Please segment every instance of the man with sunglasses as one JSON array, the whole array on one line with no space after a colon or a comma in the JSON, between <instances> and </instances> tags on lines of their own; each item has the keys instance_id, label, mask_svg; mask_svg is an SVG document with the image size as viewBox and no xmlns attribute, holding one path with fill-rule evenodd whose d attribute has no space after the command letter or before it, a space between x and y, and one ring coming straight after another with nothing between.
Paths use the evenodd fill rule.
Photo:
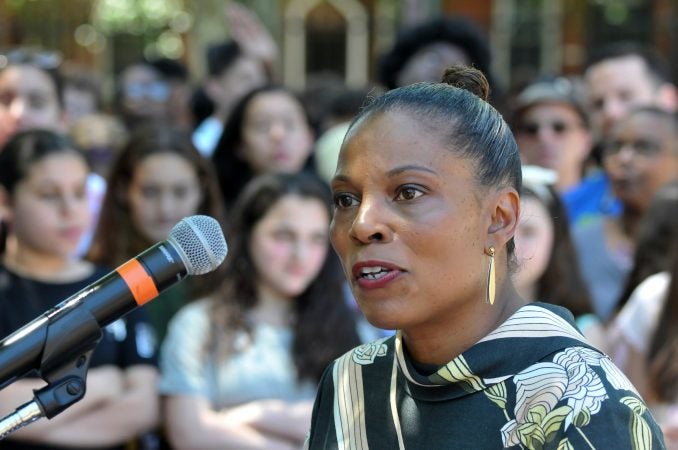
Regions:
<instances>
[{"instance_id":1,"label":"man with sunglasses","mask_svg":"<svg viewBox=\"0 0 678 450\"><path fill-rule=\"evenodd\" d=\"M601 204L607 204L610 211L618 212L618 206L614 201L606 202L607 182L603 172L587 165L592 148L592 136L589 126L588 116L584 108L579 80L562 77L537 80L529 85L516 97L513 121L514 134L518 144L522 162L526 165L534 165L550 169L557 173L556 185L567 211L569 222L573 224L583 220L589 215L599 214Z\"/></svg>"},{"instance_id":2,"label":"man with sunglasses","mask_svg":"<svg viewBox=\"0 0 678 450\"><path fill-rule=\"evenodd\" d=\"M583 173L583 165L591 150L591 137L588 127L587 117L576 95L574 81L563 77L541 80L528 85L519 95L516 100L517 108L514 115L514 132L519 148L523 164L534 165L554 170L558 175L557 187L560 192L566 192L580 184Z\"/></svg>"}]
</instances>

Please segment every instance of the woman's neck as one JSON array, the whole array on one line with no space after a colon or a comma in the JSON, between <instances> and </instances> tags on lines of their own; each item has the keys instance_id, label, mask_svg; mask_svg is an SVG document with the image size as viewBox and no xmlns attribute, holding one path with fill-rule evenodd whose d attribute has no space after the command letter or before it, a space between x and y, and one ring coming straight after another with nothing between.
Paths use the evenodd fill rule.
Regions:
<instances>
[{"instance_id":1,"label":"woman's neck","mask_svg":"<svg viewBox=\"0 0 678 450\"><path fill-rule=\"evenodd\" d=\"M466 307L457 307L455 313L453 321L443 319L440 323L435 325L427 324L419 330L402 330L403 339L411 355L418 363L444 365L473 346L477 342L498 327L520 308L529 302L520 296L510 282L497 283L497 296L494 305L486 304L482 296L473 299L466 303Z\"/></svg>"},{"instance_id":2,"label":"woman's neck","mask_svg":"<svg viewBox=\"0 0 678 450\"><path fill-rule=\"evenodd\" d=\"M3 264L9 269L21 276L43 281L51 281L66 282L78 280L90 274L94 268L90 263L77 258L70 258L59 255L47 254L35 251L10 240L3 256Z\"/></svg>"},{"instance_id":3,"label":"woman's neck","mask_svg":"<svg viewBox=\"0 0 678 450\"><path fill-rule=\"evenodd\" d=\"M259 286L257 294L257 305L250 311L250 316L256 323L264 323L277 326L288 326L292 321L293 306L294 299L285 298L265 287Z\"/></svg>"},{"instance_id":4,"label":"woman's neck","mask_svg":"<svg viewBox=\"0 0 678 450\"><path fill-rule=\"evenodd\" d=\"M536 301L537 288L537 284L535 283L529 285L523 286L516 286L515 288L517 293L523 298L528 301Z\"/></svg>"}]
</instances>

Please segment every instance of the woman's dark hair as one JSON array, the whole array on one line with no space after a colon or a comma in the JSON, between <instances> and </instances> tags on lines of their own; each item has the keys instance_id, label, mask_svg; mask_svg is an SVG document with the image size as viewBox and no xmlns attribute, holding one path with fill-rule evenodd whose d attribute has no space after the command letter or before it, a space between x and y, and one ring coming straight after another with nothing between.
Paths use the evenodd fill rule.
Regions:
<instances>
[{"instance_id":1,"label":"woman's dark hair","mask_svg":"<svg viewBox=\"0 0 678 450\"><path fill-rule=\"evenodd\" d=\"M642 220L638 231L636 252L632 269L627 278L624 289L617 304L617 310L621 309L628 301L632 293L639 284L649 276L659 272L668 270L671 262L670 243L678 240L678 181L673 181L661 188L654 197Z\"/></svg>"},{"instance_id":2,"label":"woman's dark hair","mask_svg":"<svg viewBox=\"0 0 678 450\"><path fill-rule=\"evenodd\" d=\"M672 262L669 269L671 280L659 316L659 320L651 340L647 361L649 369L650 384L660 400L667 403L676 401L678 397L678 239L673 239L672 244Z\"/></svg>"},{"instance_id":3,"label":"woman's dark hair","mask_svg":"<svg viewBox=\"0 0 678 450\"><path fill-rule=\"evenodd\" d=\"M100 210L99 220L88 258L94 262L111 267L116 267L156 243L150 241L134 226L127 193L135 172L140 162L151 156L161 154L174 154L186 160L194 169L201 184L202 199L195 213L211 216L224 225L223 202L221 198L213 167L194 147L189 134L166 126L153 126L149 125L138 129L130 137L126 145L118 155L113 165L109 176L106 194ZM218 270L202 277L200 282L195 285L215 285L206 281L218 275Z\"/></svg>"},{"instance_id":4,"label":"woman's dark hair","mask_svg":"<svg viewBox=\"0 0 678 450\"><path fill-rule=\"evenodd\" d=\"M242 143L244 122L247 111L250 105L259 95L274 92L282 92L287 94L298 102L304 114L307 123L311 129L311 122L302 102L294 93L287 88L279 85L268 84L254 89L244 96L235 106L226 122L221 136L215 148L212 158L218 177L223 198L227 205L232 205L246 183L255 175L249 165L237 154ZM313 168L313 158L311 154L306 162L305 169Z\"/></svg>"},{"instance_id":5,"label":"woman's dark hair","mask_svg":"<svg viewBox=\"0 0 678 450\"><path fill-rule=\"evenodd\" d=\"M32 129L17 133L8 141L0 152L0 183L7 191L11 195L19 182L25 178L33 165L49 156L61 153L73 153L81 156L86 165L87 161L83 154L71 140L64 135L49 130L37 129Z\"/></svg>"},{"instance_id":6,"label":"woman's dark hair","mask_svg":"<svg viewBox=\"0 0 678 450\"><path fill-rule=\"evenodd\" d=\"M572 240L566 211L557 191L550 185L544 184L533 187L524 186L521 194L521 198L534 198L545 206L554 229L553 242L547 267L537 283L535 295L537 299L569 309L575 317L593 313L592 301L586 285L581 275L575 248Z\"/></svg>"},{"instance_id":7,"label":"woman's dark hair","mask_svg":"<svg viewBox=\"0 0 678 450\"><path fill-rule=\"evenodd\" d=\"M244 55L242 50L235 40L227 40L208 46L205 55L208 74L213 77L219 77L228 69L232 67L237 60Z\"/></svg>"},{"instance_id":8,"label":"woman's dark hair","mask_svg":"<svg viewBox=\"0 0 678 450\"><path fill-rule=\"evenodd\" d=\"M678 181L673 181L664 186L655 194L649 207L642 220L637 241L637 246L633 267L618 305L618 309L625 305L632 293L641 282L651 275L665 271L671 272L671 280L667 295L660 313L658 322L651 339L647 360L649 371L650 384L662 401L673 402L678 398Z\"/></svg>"},{"instance_id":9,"label":"woman's dark hair","mask_svg":"<svg viewBox=\"0 0 678 450\"><path fill-rule=\"evenodd\" d=\"M49 130L33 129L19 132L12 137L0 151L0 184L6 191L9 196L13 195L17 184L24 179L35 164L50 156L57 154L70 153L80 156L84 164L89 167L84 155L71 140L65 136ZM0 253L4 251L4 245L7 231L3 229L0 233Z\"/></svg>"},{"instance_id":10,"label":"woman's dark hair","mask_svg":"<svg viewBox=\"0 0 678 450\"><path fill-rule=\"evenodd\" d=\"M511 186L520 192L522 180L521 165L517 145L509 127L499 112L486 101L489 94L489 85L483 73L476 69L460 65L455 65L447 69L443 77L442 83L417 83L392 90L374 99L361 110L351 124L347 136L351 135L352 129L359 126L373 116L392 110L399 110L411 114L412 120L431 130L432 134L437 135L450 151L473 162L476 173L476 181L480 186L491 187ZM514 246L513 238L507 244L507 250L512 253Z\"/></svg>"},{"instance_id":11,"label":"woman's dark hair","mask_svg":"<svg viewBox=\"0 0 678 450\"><path fill-rule=\"evenodd\" d=\"M212 305L210 337L206 351L227 354L233 351L233 339L237 332L243 330L251 333L251 327L246 318L246 313L257 305L257 274L250 251L252 232L255 227L281 199L292 195L307 199L316 199L327 208L328 217L331 217L331 198L329 189L324 182L312 174L300 173L296 174L266 174L256 177L245 187L233 210L230 248L225 264L225 282ZM334 359L359 344L355 321L343 293L344 277L335 254L331 251L328 240L328 255L320 272L303 293L294 300L295 315L293 324L294 330L292 352L299 379L307 379L317 382L326 366Z\"/></svg>"},{"instance_id":12,"label":"woman's dark hair","mask_svg":"<svg viewBox=\"0 0 678 450\"><path fill-rule=\"evenodd\" d=\"M434 19L403 30L397 37L396 41L390 51L382 56L379 61L378 76L381 83L389 89L397 87L396 81L399 73L407 63L410 58L427 45L437 42L444 42L460 47L468 57L472 65L488 75L490 70L490 47L487 38L477 25L468 18L460 16L447 16Z\"/></svg>"}]
</instances>

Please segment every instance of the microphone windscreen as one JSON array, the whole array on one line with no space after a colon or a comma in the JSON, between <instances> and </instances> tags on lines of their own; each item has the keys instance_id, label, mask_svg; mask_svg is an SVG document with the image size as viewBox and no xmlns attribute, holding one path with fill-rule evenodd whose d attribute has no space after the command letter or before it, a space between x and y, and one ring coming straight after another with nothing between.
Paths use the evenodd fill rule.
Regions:
<instances>
[{"instance_id":1,"label":"microphone windscreen","mask_svg":"<svg viewBox=\"0 0 678 450\"><path fill-rule=\"evenodd\" d=\"M171 230L168 240L174 244L183 256L188 275L199 275L213 271L223 262L227 254L228 248L222 231L218 221L211 217L203 215L194 215L181 220Z\"/></svg>"}]
</instances>

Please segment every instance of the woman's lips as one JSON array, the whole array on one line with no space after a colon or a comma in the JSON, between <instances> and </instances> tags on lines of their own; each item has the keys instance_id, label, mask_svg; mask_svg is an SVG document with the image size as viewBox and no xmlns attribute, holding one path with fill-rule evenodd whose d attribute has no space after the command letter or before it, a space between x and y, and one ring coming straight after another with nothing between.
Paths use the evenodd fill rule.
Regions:
<instances>
[{"instance_id":1,"label":"woman's lips","mask_svg":"<svg viewBox=\"0 0 678 450\"><path fill-rule=\"evenodd\" d=\"M72 241L76 241L80 239L84 233L84 229L80 227L68 227L60 230L60 235L67 239Z\"/></svg>"},{"instance_id":2,"label":"woman's lips","mask_svg":"<svg viewBox=\"0 0 678 450\"><path fill-rule=\"evenodd\" d=\"M365 289L376 289L385 287L405 272L399 267L387 262L373 260L356 263L352 266L352 273L354 278L359 286Z\"/></svg>"}]
</instances>

